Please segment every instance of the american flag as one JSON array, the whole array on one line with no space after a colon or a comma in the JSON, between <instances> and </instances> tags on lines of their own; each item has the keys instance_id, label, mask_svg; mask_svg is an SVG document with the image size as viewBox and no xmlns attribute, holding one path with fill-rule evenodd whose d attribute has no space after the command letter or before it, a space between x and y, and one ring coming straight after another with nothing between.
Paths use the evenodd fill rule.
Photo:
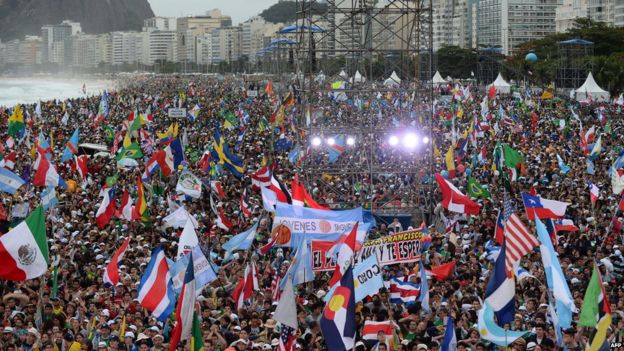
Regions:
<instances>
[{"instance_id":1,"label":"american flag","mask_svg":"<svg viewBox=\"0 0 624 351\"><path fill-rule=\"evenodd\" d=\"M289 326L282 324L280 336L279 351L291 351L295 350L296 342L296 336L295 329Z\"/></svg>"},{"instance_id":2,"label":"american flag","mask_svg":"<svg viewBox=\"0 0 624 351\"><path fill-rule=\"evenodd\" d=\"M276 270L274 273L274 277L272 283L271 282L272 300L275 301L279 301L281 296L280 283L281 279L280 276L279 271Z\"/></svg>"},{"instance_id":3,"label":"american flag","mask_svg":"<svg viewBox=\"0 0 624 351\"><path fill-rule=\"evenodd\" d=\"M531 234L527 228L522 222L520 218L514 213L512 213L505 223L505 240L507 247L505 261L506 270L507 274L512 274L514 271L514 265L521 260L521 258L533 250L533 248L539 245L537 238Z\"/></svg>"},{"instance_id":4,"label":"american flag","mask_svg":"<svg viewBox=\"0 0 624 351\"><path fill-rule=\"evenodd\" d=\"M503 214L503 222L506 222L509 218L515 211L515 206L512 200L509 196L507 192L504 193L503 206L504 209Z\"/></svg>"}]
</instances>

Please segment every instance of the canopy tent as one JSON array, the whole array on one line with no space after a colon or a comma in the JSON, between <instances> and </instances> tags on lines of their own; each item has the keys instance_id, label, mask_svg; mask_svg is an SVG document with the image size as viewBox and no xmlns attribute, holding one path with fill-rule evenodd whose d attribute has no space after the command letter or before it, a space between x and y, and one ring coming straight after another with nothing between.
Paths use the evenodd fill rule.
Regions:
<instances>
[{"instance_id":1,"label":"canopy tent","mask_svg":"<svg viewBox=\"0 0 624 351\"><path fill-rule=\"evenodd\" d=\"M605 101L609 99L610 95L608 92L599 87L595 81L591 72L590 72L586 80L582 86L575 90L575 97L577 101L584 101L590 98L595 101Z\"/></svg>"},{"instance_id":2,"label":"canopy tent","mask_svg":"<svg viewBox=\"0 0 624 351\"><path fill-rule=\"evenodd\" d=\"M448 82L440 75L439 71L436 71L436 72L432 79L432 83L435 84L442 85L440 84L445 84Z\"/></svg>"},{"instance_id":3,"label":"canopy tent","mask_svg":"<svg viewBox=\"0 0 624 351\"><path fill-rule=\"evenodd\" d=\"M488 84L488 89L490 86L494 86L499 94L509 94L511 91L511 85L503 79L502 75L499 73L497 77L493 83L489 85Z\"/></svg>"},{"instance_id":4,"label":"canopy tent","mask_svg":"<svg viewBox=\"0 0 624 351\"><path fill-rule=\"evenodd\" d=\"M363 77L359 71L360 70L357 70L354 76L351 80L352 80L352 83L358 83L365 82L366 79Z\"/></svg>"},{"instance_id":5,"label":"canopy tent","mask_svg":"<svg viewBox=\"0 0 624 351\"><path fill-rule=\"evenodd\" d=\"M393 71L390 77L385 80L384 83L385 86L396 86L400 85L401 81L401 80L398 76L395 71Z\"/></svg>"}]
</instances>

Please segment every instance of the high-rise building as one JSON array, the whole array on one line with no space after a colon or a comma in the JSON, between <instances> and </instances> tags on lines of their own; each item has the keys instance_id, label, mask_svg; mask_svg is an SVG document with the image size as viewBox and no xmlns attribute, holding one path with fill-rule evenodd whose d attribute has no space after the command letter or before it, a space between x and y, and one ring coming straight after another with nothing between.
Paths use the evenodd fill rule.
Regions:
<instances>
[{"instance_id":1,"label":"high-rise building","mask_svg":"<svg viewBox=\"0 0 624 351\"><path fill-rule=\"evenodd\" d=\"M572 28L576 19L581 18L587 18L594 21L603 22L611 26L624 26L624 0L563 0L563 4L556 9L556 28L557 32L564 32Z\"/></svg>"},{"instance_id":2,"label":"high-rise building","mask_svg":"<svg viewBox=\"0 0 624 351\"><path fill-rule=\"evenodd\" d=\"M184 61L197 62L198 58L198 50L200 49L197 45L197 38L201 37L205 34L209 34L215 29L223 27L228 27L232 25L232 21L230 16L223 15L219 9L214 9L206 12L204 16L194 16L182 17L177 19L177 28L178 34L177 41L177 56L179 61Z\"/></svg>"},{"instance_id":3,"label":"high-rise building","mask_svg":"<svg viewBox=\"0 0 624 351\"><path fill-rule=\"evenodd\" d=\"M515 48L520 44L530 40L542 38L549 34L555 33L555 10L562 0L481 0L478 4L477 35L479 47L485 47L498 48L503 54L508 55L513 53Z\"/></svg>"},{"instance_id":4,"label":"high-rise building","mask_svg":"<svg viewBox=\"0 0 624 351\"><path fill-rule=\"evenodd\" d=\"M177 30L177 18L173 17L153 17L144 20L143 30L152 29L166 31Z\"/></svg>"},{"instance_id":5,"label":"high-rise building","mask_svg":"<svg viewBox=\"0 0 624 351\"><path fill-rule=\"evenodd\" d=\"M146 35L147 43L146 50L147 48L147 59L145 63L152 66L156 61L179 62L178 55L178 37L179 33L176 31L167 31L151 30L143 33Z\"/></svg>"},{"instance_id":6,"label":"high-rise building","mask_svg":"<svg viewBox=\"0 0 624 351\"><path fill-rule=\"evenodd\" d=\"M476 34L476 28L473 21L476 17L473 12L476 11L476 0L436 0L432 2L433 24L433 49L436 51L443 46L458 46L464 48L470 48L475 47L476 42L472 41Z\"/></svg>"},{"instance_id":7,"label":"high-rise building","mask_svg":"<svg viewBox=\"0 0 624 351\"><path fill-rule=\"evenodd\" d=\"M110 63L111 39L111 35L107 33L99 35L90 35L80 34L71 37L71 66L90 68L96 67L101 63Z\"/></svg>"},{"instance_id":8,"label":"high-rise building","mask_svg":"<svg viewBox=\"0 0 624 351\"><path fill-rule=\"evenodd\" d=\"M212 31L212 40L211 44L212 54L212 63L217 63L223 61L230 63L239 59L241 55L241 43L242 31L240 27L225 27L223 28L218 28Z\"/></svg>"},{"instance_id":9,"label":"high-rise building","mask_svg":"<svg viewBox=\"0 0 624 351\"><path fill-rule=\"evenodd\" d=\"M114 65L133 64L139 62L145 63L146 59L146 43L144 43L144 32L120 31L111 33L111 41L110 62Z\"/></svg>"},{"instance_id":10,"label":"high-rise building","mask_svg":"<svg viewBox=\"0 0 624 351\"><path fill-rule=\"evenodd\" d=\"M80 23L73 22L69 20L65 20L60 24L42 26L42 56L43 62L48 62L60 64L64 64L65 60L64 42L72 36L82 32Z\"/></svg>"}]
</instances>

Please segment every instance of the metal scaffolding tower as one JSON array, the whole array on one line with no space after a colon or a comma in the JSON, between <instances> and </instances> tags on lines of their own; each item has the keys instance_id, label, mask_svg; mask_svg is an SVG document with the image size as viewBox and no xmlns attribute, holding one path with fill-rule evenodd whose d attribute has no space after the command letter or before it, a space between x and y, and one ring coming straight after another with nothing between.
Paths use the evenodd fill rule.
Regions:
<instances>
[{"instance_id":1,"label":"metal scaffolding tower","mask_svg":"<svg viewBox=\"0 0 624 351\"><path fill-rule=\"evenodd\" d=\"M302 107L297 126L301 132L300 144L310 151L301 168L305 181L311 188L322 185L324 189L331 189L336 199L335 204L349 206L352 202L367 203L377 213L395 214L408 213L419 219L433 211L431 184L423 179L430 179L433 166L433 148L423 140L432 140L433 90L429 81L433 75L432 16L431 0L297 0L297 21L291 32L296 34L297 45L295 62L298 74L296 84ZM332 161L337 152L340 159Z\"/></svg>"},{"instance_id":2,"label":"metal scaffolding tower","mask_svg":"<svg viewBox=\"0 0 624 351\"><path fill-rule=\"evenodd\" d=\"M593 42L579 39L570 39L572 40L561 41L557 43L557 49L559 57L557 64L556 78L555 82L556 88L575 89L580 87L584 82L592 68L591 62L588 58L593 57L594 51L594 46Z\"/></svg>"}]
</instances>

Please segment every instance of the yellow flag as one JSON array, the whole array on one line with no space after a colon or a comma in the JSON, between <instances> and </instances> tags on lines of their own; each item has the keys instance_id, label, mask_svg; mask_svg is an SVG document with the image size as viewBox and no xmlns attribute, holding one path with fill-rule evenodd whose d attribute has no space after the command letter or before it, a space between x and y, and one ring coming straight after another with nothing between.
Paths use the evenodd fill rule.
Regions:
<instances>
[{"instance_id":1,"label":"yellow flag","mask_svg":"<svg viewBox=\"0 0 624 351\"><path fill-rule=\"evenodd\" d=\"M128 148L132 143L130 136L128 131L127 131L123 140L123 146L124 148Z\"/></svg>"},{"instance_id":2,"label":"yellow flag","mask_svg":"<svg viewBox=\"0 0 624 351\"><path fill-rule=\"evenodd\" d=\"M125 334L126 324L126 317L124 314L120 328L120 332L119 333L120 338L123 338Z\"/></svg>"},{"instance_id":3,"label":"yellow flag","mask_svg":"<svg viewBox=\"0 0 624 351\"><path fill-rule=\"evenodd\" d=\"M455 170L454 156L453 153L453 146L450 146L446 154L445 159L447 170L450 174L450 172Z\"/></svg>"}]
</instances>

